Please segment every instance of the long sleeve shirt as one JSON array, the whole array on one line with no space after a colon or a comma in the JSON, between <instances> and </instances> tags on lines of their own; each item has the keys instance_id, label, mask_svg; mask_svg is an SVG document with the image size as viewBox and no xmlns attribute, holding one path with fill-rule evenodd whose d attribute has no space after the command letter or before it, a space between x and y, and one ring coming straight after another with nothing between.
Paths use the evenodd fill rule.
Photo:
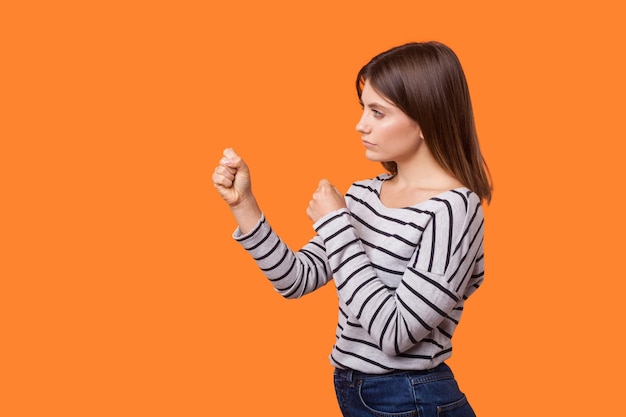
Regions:
<instances>
[{"instance_id":1,"label":"long sleeve shirt","mask_svg":"<svg viewBox=\"0 0 626 417\"><path fill-rule=\"evenodd\" d=\"M419 370L433 368L451 356L453 333L460 320L465 301L482 284L484 273L483 236L484 221L480 198L467 188L449 190L414 206L402 208L387 208L380 199L381 185L391 176L382 175L372 179L353 183L346 195L347 208L331 212L312 225L317 233L299 252L292 251L276 234L263 216L254 229L244 236L237 230L233 236L252 256L279 293L288 298L298 298L334 280L339 300L336 341L329 356L333 366L381 375L396 370Z\"/></svg>"}]
</instances>

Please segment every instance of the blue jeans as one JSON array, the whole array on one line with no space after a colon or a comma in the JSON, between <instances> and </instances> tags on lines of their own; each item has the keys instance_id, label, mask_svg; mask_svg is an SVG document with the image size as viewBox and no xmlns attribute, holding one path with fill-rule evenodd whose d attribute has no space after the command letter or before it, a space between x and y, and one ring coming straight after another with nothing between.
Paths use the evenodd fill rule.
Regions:
<instances>
[{"instance_id":1,"label":"blue jeans","mask_svg":"<svg viewBox=\"0 0 626 417\"><path fill-rule=\"evenodd\" d=\"M434 369L423 371L397 371L390 374L382 375L365 374L356 371L336 369L334 375L335 389L340 409L344 417L475 417L474 413L464 394L460 391L453 374L447 364L441 364Z\"/></svg>"}]
</instances>

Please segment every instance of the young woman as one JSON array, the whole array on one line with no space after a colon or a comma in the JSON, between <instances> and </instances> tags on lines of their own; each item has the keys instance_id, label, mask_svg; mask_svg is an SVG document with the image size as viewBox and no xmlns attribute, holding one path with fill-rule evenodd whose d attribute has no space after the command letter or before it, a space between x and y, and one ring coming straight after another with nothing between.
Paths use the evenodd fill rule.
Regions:
<instances>
[{"instance_id":1,"label":"young woman","mask_svg":"<svg viewBox=\"0 0 626 417\"><path fill-rule=\"evenodd\" d=\"M252 256L279 293L288 298L298 298L334 280L339 300L336 342L330 354L338 402L344 416L475 416L473 411L444 361L451 356L453 333L460 320L465 301L483 282L483 213L480 205L491 200L491 181L478 144L469 93L462 67L452 50L437 42L404 44L376 56L360 70L355 86L364 111L356 127L361 136L367 159L380 162L388 172L373 179L355 182L344 196L326 180L321 181L306 211L317 234L300 251L294 252L285 245L270 227L251 191L249 168L233 149L226 149L212 177L216 189L230 207L239 226L233 236Z\"/></svg>"}]
</instances>

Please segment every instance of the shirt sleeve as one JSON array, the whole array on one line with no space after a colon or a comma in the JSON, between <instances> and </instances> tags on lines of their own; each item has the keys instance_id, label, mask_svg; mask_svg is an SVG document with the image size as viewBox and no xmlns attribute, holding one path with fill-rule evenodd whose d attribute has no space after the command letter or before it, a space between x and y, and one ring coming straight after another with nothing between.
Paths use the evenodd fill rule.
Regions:
<instances>
[{"instance_id":1,"label":"shirt sleeve","mask_svg":"<svg viewBox=\"0 0 626 417\"><path fill-rule=\"evenodd\" d=\"M329 262L340 297L383 352L395 356L409 349L425 337L445 319L450 317L452 311L465 295L466 289L476 271L475 264L482 251L483 233L483 217L480 202L477 198L455 206L443 200L439 209L433 212L427 224L397 288L389 289L378 277L350 220L350 214L346 209L334 212L319 220L314 226L326 246Z\"/></svg>"},{"instance_id":2,"label":"shirt sleeve","mask_svg":"<svg viewBox=\"0 0 626 417\"><path fill-rule=\"evenodd\" d=\"M256 226L247 234L241 234L239 229L235 230L233 236L254 259L257 265L273 285L276 291L286 298L298 298L315 290L329 282L331 278L330 269L322 239L316 235L297 252L292 251L279 237L273 230L263 214Z\"/></svg>"}]
</instances>

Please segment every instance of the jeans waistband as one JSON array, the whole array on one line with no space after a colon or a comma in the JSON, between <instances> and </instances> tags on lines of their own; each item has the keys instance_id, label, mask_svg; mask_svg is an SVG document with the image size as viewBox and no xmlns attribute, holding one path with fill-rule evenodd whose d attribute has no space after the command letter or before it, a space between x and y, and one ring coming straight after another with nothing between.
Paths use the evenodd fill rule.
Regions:
<instances>
[{"instance_id":1,"label":"jeans waistband","mask_svg":"<svg viewBox=\"0 0 626 417\"><path fill-rule=\"evenodd\" d=\"M393 370L389 372L381 374L375 374L365 373L349 369L335 368L335 375L344 379L351 381L362 379L378 378L404 374L411 378L415 382L413 383L425 382L436 379L450 378L454 378L452 371L445 362L431 369L425 370Z\"/></svg>"}]
</instances>

